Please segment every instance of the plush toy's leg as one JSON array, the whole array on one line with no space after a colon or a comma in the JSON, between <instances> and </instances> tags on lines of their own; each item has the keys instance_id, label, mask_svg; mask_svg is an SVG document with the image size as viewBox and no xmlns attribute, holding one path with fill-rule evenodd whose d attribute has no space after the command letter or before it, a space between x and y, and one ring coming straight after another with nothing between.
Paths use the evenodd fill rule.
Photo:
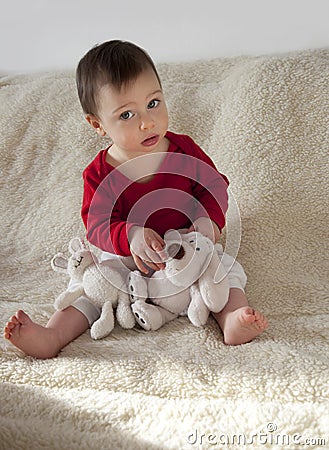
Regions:
<instances>
[{"instance_id":1,"label":"plush toy's leg","mask_svg":"<svg viewBox=\"0 0 329 450\"><path fill-rule=\"evenodd\" d=\"M192 324L198 327L205 325L209 315L209 309L205 304L197 285L192 285L190 289L191 301L187 313L188 317Z\"/></svg>"},{"instance_id":2,"label":"plush toy's leg","mask_svg":"<svg viewBox=\"0 0 329 450\"><path fill-rule=\"evenodd\" d=\"M166 323L176 318L178 314L174 314L158 306L147 303L143 301L137 301L131 305L134 314L137 322L141 327L147 331L154 330L158 329Z\"/></svg>"},{"instance_id":3,"label":"plush toy's leg","mask_svg":"<svg viewBox=\"0 0 329 450\"><path fill-rule=\"evenodd\" d=\"M204 274L202 274L198 281L200 292L204 302L210 311L215 312L221 311L227 303L229 294L229 282L225 267L221 264L218 255L214 253L209 264L207 269Z\"/></svg>"},{"instance_id":4,"label":"plush toy's leg","mask_svg":"<svg viewBox=\"0 0 329 450\"><path fill-rule=\"evenodd\" d=\"M148 297L148 287L146 278L142 276L140 272L136 270L137 271L130 272L128 276L127 282L129 295L130 295L131 302L134 302L138 300L146 300Z\"/></svg>"},{"instance_id":5,"label":"plush toy's leg","mask_svg":"<svg viewBox=\"0 0 329 450\"><path fill-rule=\"evenodd\" d=\"M122 328L129 329L133 328L136 322L135 321L135 317L132 311L131 307L131 303L129 297L125 292L121 291L122 292L119 292L117 309L116 310L116 317L119 324Z\"/></svg>"},{"instance_id":6,"label":"plush toy's leg","mask_svg":"<svg viewBox=\"0 0 329 450\"><path fill-rule=\"evenodd\" d=\"M103 306L100 318L91 326L91 337L94 339L100 339L106 336L113 330L114 326L114 317L112 303L107 301Z\"/></svg>"},{"instance_id":7,"label":"plush toy's leg","mask_svg":"<svg viewBox=\"0 0 329 450\"><path fill-rule=\"evenodd\" d=\"M80 297L84 295L84 292L83 287L78 286L77 288L73 289L69 289L65 291L56 298L55 303L55 308L59 310L65 309L65 308L69 306L76 300Z\"/></svg>"}]
</instances>

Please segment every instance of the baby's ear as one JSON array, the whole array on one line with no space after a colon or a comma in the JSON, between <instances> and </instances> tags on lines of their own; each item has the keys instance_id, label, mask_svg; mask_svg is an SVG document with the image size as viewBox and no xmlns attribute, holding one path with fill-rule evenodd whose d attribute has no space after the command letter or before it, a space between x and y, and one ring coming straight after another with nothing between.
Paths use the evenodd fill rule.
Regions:
<instances>
[{"instance_id":1,"label":"baby's ear","mask_svg":"<svg viewBox=\"0 0 329 450\"><path fill-rule=\"evenodd\" d=\"M104 137L106 134L105 130L104 130L102 125L98 117L92 114L87 114L85 117L87 121L95 130L101 137Z\"/></svg>"},{"instance_id":2,"label":"baby's ear","mask_svg":"<svg viewBox=\"0 0 329 450\"><path fill-rule=\"evenodd\" d=\"M61 253L58 253L53 257L51 261L51 265L54 271L60 272L63 273L67 273L68 261L67 257Z\"/></svg>"}]
</instances>

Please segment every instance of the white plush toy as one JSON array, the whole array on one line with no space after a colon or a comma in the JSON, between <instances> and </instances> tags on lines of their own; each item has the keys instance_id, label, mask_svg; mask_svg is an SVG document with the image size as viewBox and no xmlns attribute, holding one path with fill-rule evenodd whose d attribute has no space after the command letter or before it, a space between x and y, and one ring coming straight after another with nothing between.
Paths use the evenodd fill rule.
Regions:
<instances>
[{"instance_id":1,"label":"white plush toy","mask_svg":"<svg viewBox=\"0 0 329 450\"><path fill-rule=\"evenodd\" d=\"M186 314L192 323L196 326L203 326L206 322L210 312L220 312L228 302L229 288L228 278L220 258L222 247L218 244L214 245L212 241L198 232L192 232L185 234L181 234L174 230L170 230L165 236L166 247L169 257L164 270L157 271L149 278L142 277L138 271L131 272L128 277L128 287L132 304L132 309L139 325L146 330L156 330L166 323L181 315Z\"/></svg>"},{"instance_id":2,"label":"white plush toy","mask_svg":"<svg viewBox=\"0 0 329 450\"><path fill-rule=\"evenodd\" d=\"M83 241L78 238L73 238L69 244L69 250L71 254L69 259L61 253L55 255L51 262L52 266L55 271L66 273L77 282L76 287L68 289L58 296L55 302L56 309L63 309L67 307L80 297L84 296L101 309L101 316L91 327L91 337L94 339L99 339L109 334L114 327L114 315L113 308L116 308L116 317L119 324L124 328L133 328L135 321L134 315L132 314L130 301L126 286L125 279L119 271L112 268L110 264L101 263L97 265L97 258L86 247Z\"/></svg>"}]
</instances>

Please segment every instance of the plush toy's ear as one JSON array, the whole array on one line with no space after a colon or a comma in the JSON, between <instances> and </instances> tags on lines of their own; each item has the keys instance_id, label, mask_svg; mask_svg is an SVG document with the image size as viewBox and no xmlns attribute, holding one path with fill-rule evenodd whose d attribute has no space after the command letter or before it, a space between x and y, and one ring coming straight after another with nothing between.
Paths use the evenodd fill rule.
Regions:
<instances>
[{"instance_id":1,"label":"plush toy's ear","mask_svg":"<svg viewBox=\"0 0 329 450\"><path fill-rule=\"evenodd\" d=\"M68 261L67 257L61 253L58 253L53 257L51 261L51 265L54 271L60 272L63 273L67 273Z\"/></svg>"},{"instance_id":2,"label":"plush toy's ear","mask_svg":"<svg viewBox=\"0 0 329 450\"><path fill-rule=\"evenodd\" d=\"M174 229L170 229L165 233L164 238L165 242L176 243L181 244L182 240L182 236L178 231Z\"/></svg>"},{"instance_id":3,"label":"plush toy's ear","mask_svg":"<svg viewBox=\"0 0 329 450\"><path fill-rule=\"evenodd\" d=\"M69 250L72 255L79 251L87 249L83 240L77 237L75 238L73 238L69 243Z\"/></svg>"}]
</instances>

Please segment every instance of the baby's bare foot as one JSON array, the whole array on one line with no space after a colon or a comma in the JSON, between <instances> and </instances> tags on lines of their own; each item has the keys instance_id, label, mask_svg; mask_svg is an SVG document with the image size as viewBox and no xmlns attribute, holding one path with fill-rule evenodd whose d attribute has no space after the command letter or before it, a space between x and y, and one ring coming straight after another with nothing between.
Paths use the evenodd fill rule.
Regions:
<instances>
[{"instance_id":1,"label":"baby's bare foot","mask_svg":"<svg viewBox=\"0 0 329 450\"><path fill-rule=\"evenodd\" d=\"M262 333L268 326L268 321L260 312L255 310L248 306L245 306L237 309L227 314L223 331L225 344L230 345L240 345L249 342Z\"/></svg>"},{"instance_id":2,"label":"baby's bare foot","mask_svg":"<svg viewBox=\"0 0 329 450\"><path fill-rule=\"evenodd\" d=\"M7 323L4 329L4 338L9 340L12 344L21 350L27 355L44 359L53 357L57 355L59 350L58 338L52 329L44 327L33 322L25 312L20 309Z\"/></svg>"}]
</instances>

